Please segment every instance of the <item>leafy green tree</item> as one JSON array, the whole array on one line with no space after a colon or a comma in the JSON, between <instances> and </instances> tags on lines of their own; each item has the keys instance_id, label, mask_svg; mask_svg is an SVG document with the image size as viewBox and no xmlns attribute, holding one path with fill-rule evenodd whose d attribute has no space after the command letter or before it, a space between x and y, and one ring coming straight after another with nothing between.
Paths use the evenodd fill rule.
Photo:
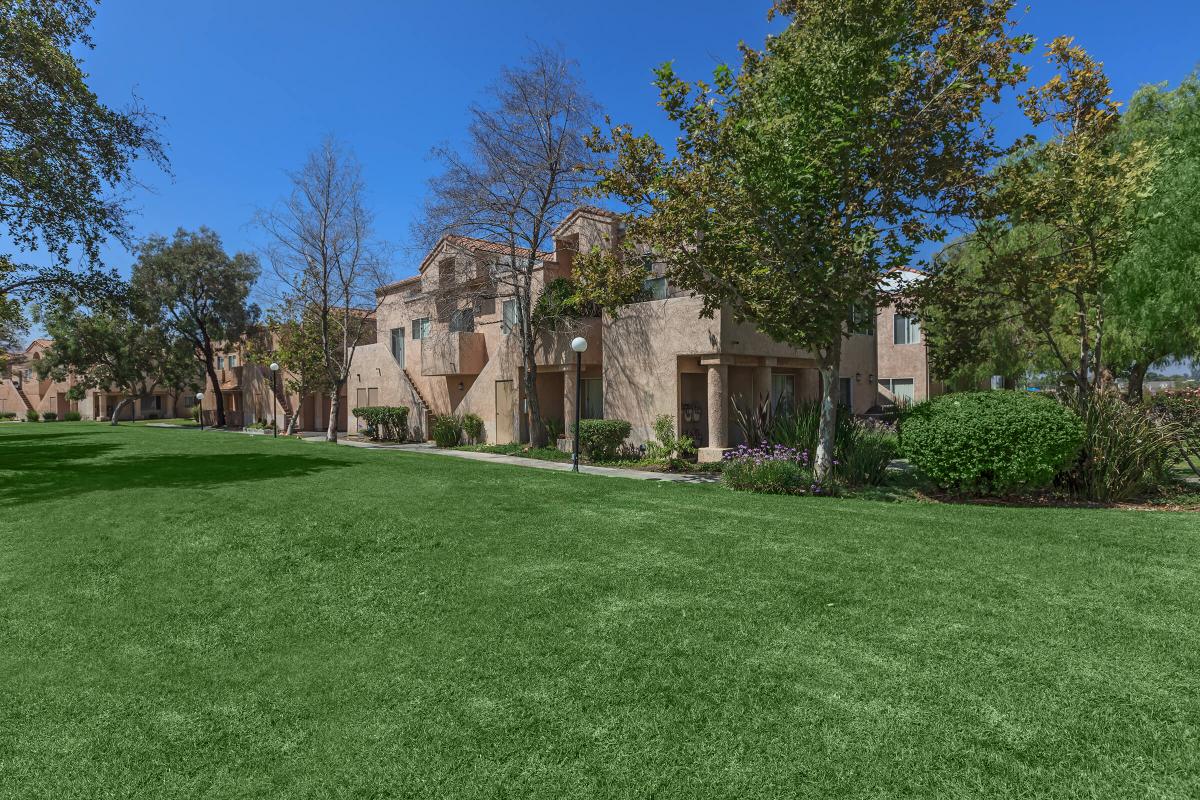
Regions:
<instances>
[{"instance_id":1,"label":"leafy green tree","mask_svg":"<svg viewBox=\"0 0 1200 800\"><path fill-rule=\"evenodd\" d=\"M280 364L284 390L303 399L318 393L330 393L335 389L326 372L319 313L314 306L305 304L299 299L285 299L279 306L268 311L265 319L266 336L251 340L249 355L251 361L259 363L275 362ZM294 433L298 425L298 414L292 414L287 434Z\"/></svg>"},{"instance_id":2,"label":"leafy green tree","mask_svg":"<svg viewBox=\"0 0 1200 800\"><path fill-rule=\"evenodd\" d=\"M87 31L96 12L89 0L0 0L0 165L0 226L18 253L0 253L0 322L12 322L24 302L35 299L46 304L78 294L94 297L110 295L120 287L114 276L101 270L100 247L109 237L128 244L128 205L120 190L132 184L134 163L143 157L164 168L167 164L154 119L136 100L127 108L118 110L102 104L87 84L78 53L94 46ZM33 251L50 255L51 265L36 266L23 260ZM79 250L87 269L79 273L70 267Z\"/></svg>"},{"instance_id":3,"label":"leafy green tree","mask_svg":"<svg viewBox=\"0 0 1200 800\"><path fill-rule=\"evenodd\" d=\"M257 256L250 254L227 255L216 232L203 227L197 232L179 229L171 240L158 235L149 239L139 248L139 257L133 269L132 284L143 301L154 306L174 333L189 342L202 368L214 387L220 386L215 364L215 344L238 340L258 318L258 308L249 302L249 294L260 272ZM216 390L216 426L225 426L226 418L222 393Z\"/></svg>"},{"instance_id":4,"label":"leafy green tree","mask_svg":"<svg viewBox=\"0 0 1200 800\"><path fill-rule=\"evenodd\" d=\"M685 84L669 64L658 68L656 81L667 116L682 129L672 157L648 135L637 136L625 125L592 137L592 144L613 157L601 174L601 189L629 205L627 242L648 244L669 267L671 281L703 295L705 314L724 309L780 341L816 353L824 390L815 470L821 479L831 471L842 341L849 335L851 312L878 291L888 269L911 263L920 243L945 238L944 220L968 213L987 167L1000 152L983 107L1022 79L1026 71L1013 60L1030 46L1029 38L1011 33L1011 0L778 0L769 13L788 19L787 28L758 51L744 46L740 72L718 66L711 83Z\"/></svg>"},{"instance_id":5,"label":"leafy green tree","mask_svg":"<svg viewBox=\"0 0 1200 800\"><path fill-rule=\"evenodd\" d=\"M1156 163L1156 148L1141 140L1121 147L1117 135L1122 119L1102 67L1066 37L1051 41L1046 54L1056 73L1044 85L1032 88L1020 98L1025 113L1034 126L1051 125L1055 136L1042 144L1026 139L1022 151L997 168L995 188L986 198L983 220L970 239L976 257L941 260L915 293L919 304L944 327L931 341L936 365L942 374L971 360L970 350L945 351L946 343L960 347L967 336L1017 321L1083 401L1104 381L1105 345L1117 265L1128 254L1144 221Z\"/></svg>"},{"instance_id":6,"label":"leafy green tree","mask_svg":"<svg viewBox=\"0 0 1200 800\"><path fill-rule=\"evenodd\" d=\"M1152 196L1148 199L1143 220L1127 253L1114 264L1110 285L1105 361L1114 372L1128 376L1128 400L1141 401L1144 377L1152 364L1171 359L1200 357L1200 73L1193 73L1172 91L1162 86L1145 87L1135 95L1123 117L1118 137L1124 149L1143 141L1153 144L1161 155L1162 166L1154 174Z\"/></svg>"},{"instance_id":7,"label":"leafy green tree","mask_svg":"<svg viewBox=\"0 0 1200 800\"><path fill-rule=\"evenodd\" d=\"M85 308L66 301L56 302L42 316L42 322L53 343L39 361L38 370L41 377L53 376L58 381L75 376L77 389L95 388L119 392L122 398L111 412L111 425L117 425L122 408L138 399L149 397L159 388L177 392L181 386L198 387L194 357L187 341L176 335L144 305L127 300L102 303L93 308Z\"/></svg>"}]
</instances>

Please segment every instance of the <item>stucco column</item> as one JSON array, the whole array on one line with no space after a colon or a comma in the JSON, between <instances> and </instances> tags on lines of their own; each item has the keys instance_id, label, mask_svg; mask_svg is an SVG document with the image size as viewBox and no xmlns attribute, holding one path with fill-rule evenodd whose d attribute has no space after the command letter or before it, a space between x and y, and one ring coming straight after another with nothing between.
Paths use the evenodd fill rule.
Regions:
<instances>
[{"instance_id":1,"label":"stucco column","mask_svg":"<svg viewBox=\"0 0 1200 800\"><path fill-rule=\"evenodd\" d=\"M760 366L754 368L754 394L753 403L755 408L761 404L765 399L769 402L771 396L772 370L771 366Z\"/></svg>"},{"instance_id":2,"label":"stucco column","mask_svg":"<svg viewBox=\"0 0 1200 800\"><path fill-rule=\"evenodd\" d=\"M699 460L704 462L719 461L729 445L728 418L728 366L724 364L709 364L707 368L708 442L708 446L699 451Z\"/></svg>"}]
</instances>

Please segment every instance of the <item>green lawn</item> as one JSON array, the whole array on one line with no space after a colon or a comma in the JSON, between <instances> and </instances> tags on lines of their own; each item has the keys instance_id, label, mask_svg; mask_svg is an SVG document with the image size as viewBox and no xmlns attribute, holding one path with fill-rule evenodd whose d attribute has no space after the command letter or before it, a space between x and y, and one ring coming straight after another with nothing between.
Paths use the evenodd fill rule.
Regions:
<instances>
[{"instance_id":1,"label":"green lawn","mask_svg":"<svg viewBox=\"0 0 1200 800\"><path fill-rule=\"evenodd\" d=\"M469 797L560 798L1197 797L1200 786L1200 515L1102 510L1022 509L738 495L718 487L641 482L216 432L64 423L0 426L0 798Z\"/></svg>"}]
</instances>

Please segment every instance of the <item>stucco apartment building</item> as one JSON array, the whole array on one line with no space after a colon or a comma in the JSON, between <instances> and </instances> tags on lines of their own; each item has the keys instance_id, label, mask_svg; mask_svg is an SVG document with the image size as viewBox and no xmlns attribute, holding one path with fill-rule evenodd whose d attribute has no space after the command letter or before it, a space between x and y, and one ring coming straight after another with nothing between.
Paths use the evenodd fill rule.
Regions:
<instances>
[{"instance_id":1,"label":"stucco apartment building","mask_svg":"<svg viewBox=\"0 0 1200 800\"><path fill-rule=\"evenodd\" d=\"M714 460L741 439L734 417L734 403L745 409L769 395L774 404L786 398L819 398L820 380L815 354L778 343L721 311L709 319L700 317L701 300L667 282L663 265L652 265L646 275L644 300L624 307L618 315L579 320L568 329L542 334L536 347L538 401L543 416L559 431L567 429L575 414L575 355L569 344L578 335L589 341L583 357L581 416L627 419L632 425L631 441L637 445L652 437L654 420L661 414L674 417L678 430L698 442L702 459ZM427 435L429 415L474 413L484 420L488 442L521 441L526 434L518 339L512 332L516 313L511 300L482 291L491 262L504 257L504 249L488 242L448 236L425 257L416 276L380 288L376 342L358 348L347 390L350 405L405 405L411 409L413 426ZM919 401L942 390L929 377L917 323L887 307L877 311L875 329L850 336L845 345L839 388L841 401L859 415L897 397L904 402ZM573 212L554 232L554 252L540 254L535 286L571 273L574 254L617 245L621 232L615 214L584 206ZM351 415L347 426L354 431L361 423Z\"/></svg>"},{"instance_id":2,"label":"stucco apartment building","mask_svg":"<svg viewBox=\"0 0 1200 800\"><path fill-rule=\"evenodd\" d=\"M23 418L30 409L41 415L51 412L61 416L67 412L79 410L78 403L69 399L68 394L75 380L55 381L49 378L43 379L38 376L38 362L52 343L50 339L41 338L34 340L22 351L8 353L5 359L7 365L3 381L0 381L0 412L12 412Z\"/></svg>"},{"instance_id":3,"label":"stucco apartment building","mask_svg":"<svg viewBox=\"0 0 1200 800\"><path fill-rule=\"evenodd\" d=\"M631 442L639 445L653 436L654 419L663 414L675 418L677 430L698 442L703 459L714 459L741 441L733 406L747 409L769 397L773 405L791 398L816 400L821 391L815 354L778 343L722 311L702 319L701 299L668 283L663 264L648 265L643 300L623 307L618 315L583 318L562 329L541 334L535 349L538 401L543 416L558 432L566 432L575 415L576 375L571 339L581 335L589 344L582 358L582 418L622 418L632 424ZM350 411L362 405L403 405L410 408L410 424L417 437L427 437L433 415L474 413L484 420L487 442L502 443L525 440L528 434L514 303L501 292L489 291L489 276L506 254L505 248L482 240L446 236L423 259L417 275L379 288L374 336L358 346L339 410L338 430L354 432L363 425ZM929 373L925 347L917 321L886 305L877 310L874 323L845 341L838 391L842 403L859 415L893 403L918 402L945 390ZM230 427L277 420L281 428L295 414L300 430L325 430L329 420L330 398L322 395L299 397L286 391L286 375L273 376L266 365L250 363L244 341L217 351L217 385L205 378L203 407L207 423L215 422L215 393L222 393ZM598 208L580 207L553 232L554 252L538 253L534 295L551 279L571 276L575 254L618 245L622 233L617 216ZM85 418L106 419L120 397L94 389L75 406L65 399L69 384L37 383L37 407L78 409ZM195 400L189 391L176 396L163 392L128 406L122 418L187 416ZM38 340L10 363L21 380L49 341ZM25 410L15 388L22 381L10 378L0 393L0 410ZM889 281L892 288L921 278L918 271L897 271Z\"/></svg>"}]
</instances>

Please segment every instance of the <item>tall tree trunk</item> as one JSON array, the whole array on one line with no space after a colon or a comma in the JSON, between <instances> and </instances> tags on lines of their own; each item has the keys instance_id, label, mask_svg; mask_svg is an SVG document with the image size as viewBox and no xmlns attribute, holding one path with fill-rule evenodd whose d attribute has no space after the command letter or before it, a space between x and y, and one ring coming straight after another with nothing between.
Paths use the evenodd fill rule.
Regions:
<instances>
[{"instance_id":1,"label":"tall tree trunk","mask_svg":"<svg viewBox=\"0 0 1200 800\"><path fill-rule=\"evenodd\" d=\"M814 460L814 476L819 483L832 477L837 419L837 393L839 389L839 380L841 349L842 344L840 332L833 345L822 353L820 367L822 391L817 448Z\"/></svg>"},{"instance_id":2,"label":"tall tree trunk","mask_svg":"<svg viewBox=\"0 0 1200 800\"><path fill-rule=\"evenodd\" d=\"M110 423L113 427L118 425L119 415L122 409L129 403L133 402L133 398L126 397L120 400L113 410Z\"/></svg>"},{"instance_id":3,"label":"tall tree trunk","mask_svg":"<svg viewBox=\"0 0 1200 800\"><path fill-rule=\"evenodd\" d=\"M202 341L202 352L205 371L212 386L215 405L215 427L225 427L226 419L223 396L221 389L221 384L215 368L211 341L206 337Z\"/></svg>"},{"instance_id":4,"label":"tall tree trunk","mask_svg":"<svg viewBox=\"0 0 1200 800\"><path fill-rule=\"evenodd\" d=\"M531 446L537 448L546 447L548 442L548 433L541 415L537 392L537 367L530 353L527 364L523 370L523 381L528 413L529 437Z\"/></svg>"},{"instance_id":5,"label":"tall tree trunk","mask_svg":"<svg viewBox=\"0 0 1200 800\"><path fill-rule=\"evenodd\" d=\"M340 409L340 394L341 386L336 386L330 398L329 414L329 418L326 435L326 441L336 443L338 432L337 428L338 416Z\"/></svg>"},{"instance_id":6,"label":"tall tree trunk","mask_svg":"<svg viewBox=\"0 0 1200 800\"><path fill-rule=\"evenodd\" d=\"M1136 362L1133 366L1130 372L1126 394L1126 400L1131 403L1139 404L1143 401L1144 393L1144 383L1146 374L1149 368L1149 363Z\"/></svg>"}]
</instances>

